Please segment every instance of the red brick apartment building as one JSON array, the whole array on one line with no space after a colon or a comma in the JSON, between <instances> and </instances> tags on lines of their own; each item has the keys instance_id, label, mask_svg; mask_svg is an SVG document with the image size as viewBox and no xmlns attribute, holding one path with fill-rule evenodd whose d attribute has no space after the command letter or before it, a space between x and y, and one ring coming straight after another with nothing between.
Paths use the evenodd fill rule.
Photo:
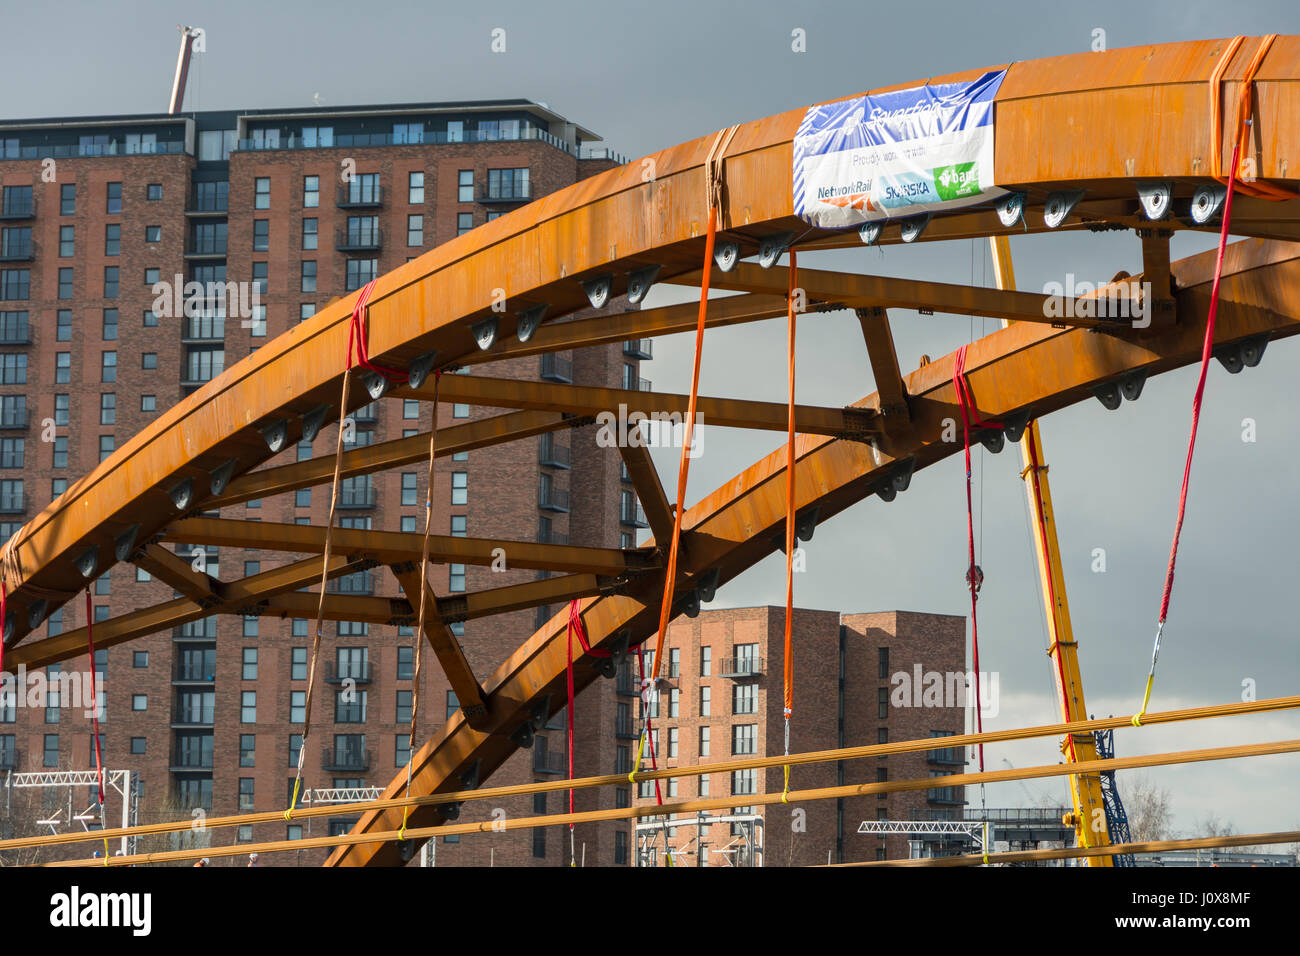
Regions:
<instances>
[{"instance_id":1,"label":"red brick apartment building","mask_svg":"<svg viewBox=\"0 0 1300 956\"><path fill-rule=\"evenodd\" d=\"M957 673L966 671L964 617L899 611L855 614L796 608L793 621L794 695L789 752L795 753L964 733L964 712L959 706L898 706L896 674L912 676L918 663L924 672ZM748 754L775 755L783 752L784 607L766 606L702 612L696 619L679 619L669 627L657 696L650 705L660 767L726 761ZM696 827L696 817L645 822L632 834L638 865L664 865L665 836L678 866L799 865L908 857L908 836L858 835L859 823L868 820L913 821L962 817L963 787L936 788L712 813L720 820ZM966 760L962 748L942 748L872 759L792 767L791 790L798 790L961 773ZM781 768L667 779L663 800L780 793L784 782ZM620 679L617 726L619 768L634 758L642 704L633 681ZM633 798L638 806L655 803L653 784L642 783Z\"/></svg>"},{"instance_id":2,"label":"red brick apartment building","mask_svg":"<svg viewBox=\"0 0 1300 956\"><path fill-rule=\"evenodd\" d=\"M0 121L0 539L6 539L131 435L234 362L336 298L471 228L618 163L612 154L585 145L600 138L536 102L498 101ZM310 643L307 621L254 616L211 618L101 652L97 664L105 701L102 729L106 767L133 771L140 822L200 808L213 815L287 807L300 738ZM617 455L596 447L591 428L439 459L434 533L631 547L644 522ZM306 786L336 790L383 786L404 766L412 693L411 630L343 622L328 627L306 762ZM0 773L93 768L91 725L82 707L0 707ZM422 530L423 466L343 482L339 514L346 527ZM637 388L649 341L484 366L479 374ZM509 832L465 841L438 840L437 864L554 864L562 861L559 831ZM454 625L476 674L488 675L555 607ZM191 317L156 308L156 282L256 282L262 308L238 317L211 303ZM101 621L174 596L144 570L123 562L93 583L93 616ZM221 517L322 525L329 510L327 487L222 508ZM388 400L356 414L356 446L429 430L429 405ZM530 753L519 754L493 777L493 784L552 778L563 771L564 724L553 721ZM535 573L449 565L433 570L440 596L522 582ZM225 830L197 837L228 843L342 832L352 817ZM289 557L250 549L207 549L205 570L225 580L272 569ZM423 672L421 742L458 706L433 659ZM85 624L80 597L47 615L32 640ZM343 593L398 594L388 575L369 571L336 582ZM587 834L591 862L622 863L629 850L607 832ZM336 433L328 426L313 442L284 451L271 465L332 453ZM90 801L83 789L44 792L41 813ZM441 406L440 426L496 412L459 405ZM554 795L506 806L512 816L560 808ZM267 864L317 863L323 851L266 859ZM13 816L3 829L34 832L30 821ZM339 693L346 679L355 681L357 695ZM69 670L89 672L88 662L67 661ZM173 550L193 562L189 545ZM110 796L109 821L121 813Z\"/></svg>"}]
</instances>

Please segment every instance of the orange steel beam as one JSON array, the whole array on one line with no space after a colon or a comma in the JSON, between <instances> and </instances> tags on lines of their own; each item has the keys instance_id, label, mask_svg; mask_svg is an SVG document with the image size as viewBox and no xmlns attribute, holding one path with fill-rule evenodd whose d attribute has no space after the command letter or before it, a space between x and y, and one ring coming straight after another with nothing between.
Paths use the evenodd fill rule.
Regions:
<instances>
[{"instance_id":1,"label":"orange steel beam","mask_svg":"<svg viewBox=\"0 0 1300 956\"><path fill-rule=\"evenodd\" d=\"M96 648L109 647L219 613L254 613L257 606L279 595L318 583L321 577L321 561L317 557L266 571L249 577L224 583L224 597L220 604L205 607L189 597L177 599L95 623L94 637ZM16 647L6 653L6 661L31 667L41 666L85 654L87 649L87 630L83 627ZM341 556L331 557L328 574L330 579L365 569L369 563Z\"/></svg>"},{"instance_id":2,"label":"orange steel beam","mask_svg":"<svg viewBox=\"0 0 1300 956\"><path fill-rule=\"evenodd\" d=\"M195 571L190 562L157 544L149 543L132 558L132 563L187 597L206 607L220 602L225 595L221 581L205 573Z\"/></svg>"},{"instance_id":3,"label":"orange steel beam","mask_svg":"<svg viewBox=\"0 0 1300 956\"><path fill-rule=\"evenodd\" d=\"M459 642L437 612L438 601L421 570L417 567L410 570L400 571L396 568L392 569L409 603L418 611L421 600L421 588L424 588L425 618L423 625L424 634L443 669L467 719L471 726L481 726L485 715L485 704L483 690L468 661Z\"/></svg>"},{"instance_id":4,"label":"orange steel beam","mask_svg":"<svg viewBox=\"0 0 1300 956\"><path fill-rule=\"evenodd\" d=\"M541 199L432 250L378 279L368 308L369 351L376 361L399 369L434 350L444 366L476 350L470 323L493 316L503 280L510 310L500 316L500 338L515 336L518 309L545 302L557 318L586 306L580 279L606 273L614 275L613 295L625 293L627 272L648 263L660 264L667 279L700 268L706 215L705 168L713 136L654 153L655 179L644 182L637 162L611 170ZM116 538L136 526L145 540L169 518L168 489L185 480L194 481L194 508L206 505L212 472L231 461L237 476L272 457L262 430L286 422L286 443L298 440L300 415L337 404L354 296L347 296L273 340L158 417L34 518L4 548L15 617L11 645L27 636L31 607L40 599L59 605L84 585L74 559L91 546L110 556ZM1210 39L1012 63L996 97L994 182L1040 197L1045 191L1069 186L1087 190L1089 201L1133 199L1136 180L1157 177L1174 180L1179 203L1215 173L1206 167L1206 131L1212 128L1205 85L1224 50L1224 42ZM738 126L729 148L721 225L750 255L764 236L798 228L789 184L792 139L805 113L800 109ZM1285 165L1300 138L1300 109L1296 109L1296 79L1300 72L1300 37L1278 38L1256 79L1256 175L1294 189L1296 172ZM1295 235L1295 213L1263 200L1244 204L1233 230L1246 236ZM954 215L950 225L991 234L1000 230L986 207ZM1223 73L1226 84L1242 79L1250 52L1238 52ZM947 83L975 78L982 71L971 70L930 79ZM368 403L370 397L358 388L348 408ZM812 244L830 234L815 230L804 237ZM899 241L891 226L881 241Z\"/></svg>"},{"instance_id":5,"label":"orange steel beam","mask_svg":"<svg viewBox=\"0 0 1300 956\"><path fill-rule=\"evenodd\" d=\"M522 410L440 429L435 454L440 457L571 427L573 423L561 413ZM248 473L232 481L224 493L204 501L204 508L215 508L332 482L334 475L334 455L329 455ZM429 440L428 432L382 442L343 452L339 479L368 474L427 460Z\"/></svg>"},{"instance_id":6,"label":"orange steel beam","mask_svg":"<svg viewBox=\"0 0 1300 956\"><path fill-rule=\"evenodd\" d=\"M878 397L878 412L885 434L890 440L905 439L910 426L911 413L907 401L907 392L898 361L888 317L884 307L858 308L856 312L867 348Z\"/></svg>"},{"instance_id":7,"label":"orange steel beam","mask_svg":"<svg viewBox=\"0 0 1300 956\"><path fill-rule=\"evenodd\" d=\"M569 349L616 343L637 338L660 336L695 330L698 319L698 302L689 302L613 315L600 316L541 326L526 343L514 339L496 342L489 350L470 354L460 359L460 365L472 365ZM785 298L768 295L739 295L720 298L711 303L706 325L713 328L785 316L787 308ZM811 313L839 307L836 303L810 302L806 311Z\"/></svg>"},{"instance_id":8,"label":"orange steel beam","mask_svg":"<svg viewBox=\"0 0 1300 956\"><path fill-rule=\"evenodd\" d=\"M479 565L491 565L502 550L508 566L526 569L616 575L660 565L658 556L648 551L551 544L482 538L430 535L430 561L437 564L456 563ZM160 540L228 547L251 545L264 549L303 553L323 553L326 530L320 526L210 518L189 518L176 521L159 531ZM423 534L367 529L334 528L330 548L336 553L370 558L379 563L391 565L421 559Z\"/></svg>"},{"instance_id":9,"label":"orange steel beam","mask_svg":"<svg viewBox=\"0 0 1300 956\"><path fill-rule=\"evenodd\" d=\"M439 400L487 406L564 411L580 417L610 416L610 421L617 421L620 407L627 413L676 415L679 422L688 409L689 395L462 375L444 376L438 388ZM699 396L697 404L698 420L714 426L786 431L788 413L785 404ZM875 427L874 414L868 410L796 405L796 427L800 432L845 437L869 434ZM428 382L419 389L399 388L393 393L398 397L433 398L433 384ZM610 432L611 440L622 440L615 430ZM599 426L616 429L616 424Z\"/></svg>"},{"instance_id":10,"label":"orange steel beam","mask_svg":"<svg viewBox=\"0 0 1300 956\"><path fill-rule=\"evenodd\" d=\"M1052 329L1041 324L1017 323L978 340L968 348L967 376L983 417L994 419L1027 409L1035 418L1089 398L1093 386L1139 368L1155 375L1199 360L1202 334L1194 320L1133 335L1099 335L1083 329ZM942 440L943 421L956 415L956 397L952 386L953 356L949 355L917 370L906 377L916 431L912 446L881 457L879 465L863 444L805 435L797 439L796 509L817 505L824 520L867 496L896 468L905 451L919 469L954 454L957 446ZM786 515L783 448L760 461L686 511L683 527L694 534L693 546L683 559L689 574L716 567L722 584L776 549L774 534ZM1281 337L1300 334L1300 245L1247 240L1227 248L1215 338L1222 344L1258 335ZM412 790L426 795L456 788L460 775L477 761L482 780L512 754L515 745L504 736L482 734L454 716L414 757ZM504 701L536 701L549 692L556 703L564 699L566 623L559 614L529 640L483 684L488 697ZM657 626L654 594L629 591L583 603L583 618L593 646L599 649L625 629L635 643L648 638ZM1176 263L1179 315L1203 316L1208 305L1213 252ZM329 858L332 865L395 865L399 858L391 843L341 848ZM529 717L528 704L491 709L493 726L506 734ZM364 814L354 830L395 831L401 814L375 810ZM581 689L595 679L595 660L585 653L574 661L575 686ZM436 816L414 811L412 826L438 821ZM404 775L387 787L384 797L394 797L405 781Z\"/></svg>"},{"instance_id":11,"label":"orange steel beam","mask_svg":"<svg viewBox=\"0 0 1300 956\"><path fill-rule=\"evenodd\" d=\"M619 444L619 452L635 490L637 498L641 503L654 538L658 543L670 539L674 520L674 506L668 500L648 449L642 444L634 445L624 442ZM688 541L684 538L680 544L681 549L688 546Z\"/></svg>"},{"instance_id":12,"label":"orange steel beam","mask_svg":"<svg viewBox=\"0 0 1300 956\"><path fill-rule=\"evenodd\" d=\"M1114 327L1114 321L1090 318L1054 318L1049 315L1049 295L892 277L799 268L798 283L808 295L858 309L868 308L909 309L963 315L973 315L1049 324L1065 324L1087 328ZM710 287L743 292L774 294L776 290L788 288L788 267L777 265L764 269L756 263L740 262L730 272L710 277ZM1063 302L1065 316L1081 315L1073 299L1066 297ZM698 284L696 273L667 280L674 283Z\"/></svg>"}]
</instances>

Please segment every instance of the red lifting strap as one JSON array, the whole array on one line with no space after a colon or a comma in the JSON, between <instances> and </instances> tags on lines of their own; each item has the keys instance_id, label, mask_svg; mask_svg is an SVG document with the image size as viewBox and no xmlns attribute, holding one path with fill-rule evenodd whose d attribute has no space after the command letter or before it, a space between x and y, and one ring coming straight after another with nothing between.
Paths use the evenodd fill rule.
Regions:
<instances>
[{"instance_id":1,"label":"red lifting strap","mask_svg":"<svg viewBox=\"0 0 1300 956\"><path fill-rule=\"evenodd\" d=\"M354 361L353 354L355 345L357 360L361 366L384 376L394 382L406 382L408 378L407 373L375 364L370 359L368 353L368 326L367 321L368 303L377 280L371 280L362 289L357 300L350 320L347 359L347 368L351 368Z\"/></svg>"}]
</instances>

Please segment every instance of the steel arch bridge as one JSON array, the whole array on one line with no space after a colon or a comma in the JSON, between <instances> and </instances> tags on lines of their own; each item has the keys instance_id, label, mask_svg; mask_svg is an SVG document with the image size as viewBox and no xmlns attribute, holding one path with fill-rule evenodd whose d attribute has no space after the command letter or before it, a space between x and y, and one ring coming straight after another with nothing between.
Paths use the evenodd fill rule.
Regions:
<instances>
[{"instance_id":1,"label":"steel arch bridge","mask_svg":"<svg viewBox=\"0 0 1300 956\"><path fill-rule=\"evenodd\" d=\"M1021 423L1097 395L1118 403L1116 387L1198 361L1214 271L1214 253L1169 261L1169 237L1176 229L1218 230L1190 216L1193 192L1221 181L1236 135L1231 113L1263 38L1155 45L1010 64L995 100L995 182L1024 197L1025 219L1007 226L991 204L935 216L917 242L1046 232L1045 210L1060 231L1137 230L1142 237L1140 279L1152 283L1153 322L1145 328L1093 318L1051 319L1045 295L800 268L810 313L857 308L878 391L845 408L799 407L795 507L806 522L824 521L873 493L891 501L911 474L961 449L940 438L944 420L958 415L951 354L904 375L894 354L885 309L922 310L1014 320L970 345L965 368L982 418ZM331 482L333 457L258 470L275 453L337 417L354 295L287 331L163 414L23 527L3 549L8 598L5 661L32 667L83 655L88 643L84 628L37 640L31 632L113 562L134 561L183 595L95 625L96 646L112 646L214 614L311 615L317 596L297 592L320 581L325 529L194 517L197 512ZM414 372L411 385L387 390L386 397L432 399L432 371L682 331L695 327L695 303L556 322L607 297L641 292L652 281L698 286L705 247L710 152L721 139L709 135L593 177L474 230L379 278L368 306L370 355L385 366ZM556 712L565 704L567 614L557 614L488 675L474 675L444 622L577 599L594 649L624 648L654 636L664 584L664 546L674 515L645 449L622 449L655 538L642 548L619 550L521 542L509 544L514 566L562 572L546 580L436 601L425 634L464 706L413 756L413 794L454 791L473 767L482 782L514 752L545 701ZM719 247L738 261L727 271L713 270L712 288L744 293L711 302L706 325L716 327L785 315L788 273L774 260L792 238L799 252L858 246L857 233L808 228L792 211L792 139L804 114L800 109L736 127L721 162ZM1300 202L1237 195L1220 291L1216 345L1228 365L1256 359L1263 342L1300 333ZM787 509L784 448L753 464L685 510L675 614L780 548ZM439 455L574 427L623 401L650 411L685 411L686 396L494 379L471 375L442 377L439 398L509 411L438 432ZM1278 37L1255 72L1247 154L1259 181L1292 190L1300 186L1300 37ZM330 578L381 564L392 568L409 599L329 597L326 618L410 624L419 595L420 535L334 530ZM306 557L240 580L219 581L194 571L161 543L242 544ZM366 474L426 459L427 434L343 452L341 477ZM699 412L712 425L785 430L784 406L726 398L701 398ZM434 537L432 561L489 564L496 541ZM400 850L392 841L337 847L331 865L393 865ZM1139 190L1151 182L1172 184L1172 215L1157 222L1145 216ZM353 833L396 830L400 809L364 813ZM585 653L574 662L578 690L600 678L601 660ZM420 806L409 815L412 828L444 822L438 806ZM384 394L382 381L350 393L349 412ZM888 224L876 242L902 242L898 225ZM981 70L930 79L930 83L969 81ZM508 312L491 310L499 286L505 286ZM384 793L400 797L406 780L402 771Z\"/></svg>"}]
</instances>

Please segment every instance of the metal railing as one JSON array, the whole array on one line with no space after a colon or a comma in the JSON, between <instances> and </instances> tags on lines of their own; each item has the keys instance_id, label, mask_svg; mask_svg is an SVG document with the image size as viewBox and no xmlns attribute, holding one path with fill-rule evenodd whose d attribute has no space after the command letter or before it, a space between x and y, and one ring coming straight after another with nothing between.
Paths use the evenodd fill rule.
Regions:
<instances>
[{"instance_id":1,"label":"metal railing","mask_svg":"<svg viewBox=\"0 0 1300 956\"><path fill-rule=\"evenodd\" d=\"M652 359L652 339L646 338L641 339L625 340L623 346L623 354L629 357L649 360Z\"/></svg>"},{"instance_id":2,"label":"metal railing","mask_svg":"<svg viewBox=\"0 0 1300 956\"><path fill-rule=\"evenodd\" d=\"M224 328L225 316L219 315L201 314L188 317L184 329L182 341L217 341L224 340L225 333Z\"/></svg>"},{"instance_id":3,"label":"metal railing","mask_svg":"<svg viewBox=\"0 0 1300 956\"><path fill-rule=\"evenodd\" d=\"M372 402L354 411L351 416L356 424L374 424L378 422L379 414L379 402Z\"/></svg>"},{"instance_id":4,"label":"metal railing","mask_svg":"<svg viewBox=\"0 0 1300 956\"><path fill-rule=\"evenodd\" d=\"M762 657L743 657L723 658L718 663L718 676L726 678L733 678L758 676L764 673L764 662Z\"/></svg>"},{"instance_id":5,"label":"metal railing","mask_svg":"<svg viewBox=\"0 0 1300 956\"><path fill-rule=\"evenodd\" d=\"M35 258L36 243L29 237L25 239L13 239L0 243L0 261L29 261Z\"/></svg>"},{"instance_id":6,"label":"metal railing","mask_svg":"<svg viewBox=\"0 0 1300 956\"><path fill-rule=\"evenodd\" d=\"M627 718L616 718L615 723L615 734L616 738L627 739L637 739L639 736L639 731L635 722L629 717Z\"/></svg>"},{"instance_id":7,"label":"metal railing","mask_svg":"<svg viewBox=\"0 0 1300 956\"><path fill-rule=\"evenodd\" d=\"M374 592L374 577L369 571L357 572L336 578L329 582L328 591L332 593L351 595L368 595Z\"/></svg>"},{"instance_id":8,"label":"metal railing","mask_svg":"<svg viewBox=\"0 0 1300 956\"><path fill-rule=\"evenodd\" d=\"M648 520L639 501L635 501L629 505L626 501L620 503L620 523L641 528L648 528Z\"/></svg>"},{"instance_id":9,"label":"metal railing","mask_svg":"<svg viewBox=\"0 0 1300 956\"><path fill-rule=\"evenodd\" d=\"M382 185L362 185L360 181L354 179L350 184L339 188L337 192L337 207L344 208L375 207L382 206L384 191Z\"/></svg>"},{"instance_id":10,"label":"metal railing","mask_svg":"<svg viewBox=\"0 0 1300 956\"><path fill-rule=\"evenodd\" d=\"M566 774L567 768L566 753L534 750L533 768L535 773L556 774Z\"/></svg>"},{"instance_id":11,"label":"metal railing","mask_svg":"<svg viewBox=\"0 0 1300 956\"><path fill-rule=\"evenodd\" d=\"M539 527L536 537L537 543L547 544L566 545L569 543L569 535L552 530L544 530ZM549 620L549 614L546 619Z\"/></svg>"},{"instance_id":12,"label":"metal railing","mask_svg":"<svg viewBox=\"0 0 1300 956\"><path fill-rule=\"evenodd\" d=\"M335 246L337 251L374 251L382 249L383 237L383 231L378 225L365 227L347 227L336 230Z\"/></svg>"},{"instance_id":13,"label":"metal railing","mask_svg":"<svg viewBox=\"0 0 1300 956\"><path fill-rule=\"evenodd\" d=\"M177 712L173 721L173 726L210 726L214 725L215 706L184 709Z\"/></svg>"},{"instance_id":14,"label":"metal railing","mask_svg":"<svg viewBox=\"0 0 1300 956\"><path fill-rule=\"evenodd\" d=\"M184 140L139 144L122 144L115 142L104 144L46 144L8 148L0 151L0 160L17 160L135 155L173 155L186 153Z\"/></svg>"},{"instance_id":15,"label":"metal railing","mask_svg":"<svg viewBox=\"0 0 1300 956\"><path fill-rule=\"evenodd\" d=\"M0 323L0 345L25 345L31 343L31 332L29 320L19 312L20 317L15 319L11 317Z\"/></svg>"},{"instance_id":16,"label":"metal railing","mask_svg":"<svg viewBox=\"0 0 1300 956\"><path fill-rule=\"evenodd\" d=\"M215 679L215 661L204 664L187 663L182 660L176 664L173 681L196 683L212 683Z\"/></svg>"},{"instance_id":17,"label":"metal railing","mask_svg":"<svg viewBox=\"0 0 1300 956\"><path fill-rule=\"evenodd\" d=\"M481 189L478 194L478 202L485 203L528 202L533 198L531 181L527 183L516 183L506 186L499 186L494 189L489 186Z\"/></svg>"},{"instance_id":18,"label":"metal railing","mask_svg":"<svg viewBox=\"0 0 1300 956\"><path fill-rule=\"evenodd\" d=\"M348 748L325 747L322 751L322 769L328 771L343 770L368 771L373 758L373 751Z\"/></svg>"},{"instance_id":19,"label":"metal railing","mask_svg":"<svg viewBox=\"0 0 1300 956\"><path fill-rule=\"evenodd\" d=\"M376 507L377 491L373 486L364 488L340 489L337 507L347 509L367 509Z\"/></svg>"},{"instance_id":20,"label":"metal railing","mask_svg":"<svg viewBox=\"0 0 1300 956\"><path fill-rule=\"evenodd\" d=\"M543 509L560 512L566 512L570 511L569 502L569 491L552 487L548 488L544 486L538 488L538 506Z\"/></svg>"},{"instance_id":21,"label":"metal railing","mask_svg":"<svg viewBox=\"0 0 1300 956\"><path fill-rule=\"evenodd\" d=\"M326 661L326 683L340 683L347 680L352 680L359 684L372 682L372 664L368 661L357 663L339 663Z\"/></svg>"},{"instance_id":22,"label":"metal railing","mask_svg":"<svg viewBox=\"0 0 1300 956\"><path fill-rule=\"evenodd\" d=\"M25 406L21 407L7 407L0 410L0 430L26 430L29 426L29 413Z\"/></svg>"},{"instance_id":23,"label":"metal railing","mask_svg":"<svg viewBox=\"0 0 1300 956\"><path fill-rule=\"evenodd\" d=\"M208 238L201 239L192 237L185 253L189 256L211 255L212 256L226 256L228 243L226 239Z\"/></svg>"},{"instance_id":24,"label":"metal railing","mask_svg":"<svg viewBox=\"0 0 1300 956\"><path fill-rule=\"evenodd\" d=\"M570 468L570 449L566 446L557 444L553 434L549 433L542 436L539 446L539 463L545 466L566 469Z\"/></svg>"},{"instance_id":25,"label":"metal railing","mask_svg":"<svg viewBox=\"0 0 1300 956\"><path fill-rule=\"evenodd\" d=\"M172 770L212 770L214 757L212 752L193 754L178 749L173 755Z\"/></svg>"},{"instance_id":26,"label":"metal railing","mask_svg":"<svg viewBox=\"0 0 1300 956\"><path fill-rule=\"evenodd\" d=\"M194 188L191 192L189 197L190 201L185 211L191 213L205 212L210 213L223 213L228 211L229 191L211 191Z\"/></svg>"},{"instance_id":27,"label":"metal railing","mask_svg":"<svg viewBox=\"0 0 1300 956\"><path fill-rule=\"evenodd\" d=\"M25 492L11 492L13 493L0 494L0 513L9 514L15 514L22 513L26 510L25 497Z\"/></svg>"},{"instance_id":28,"label":"metal railing","mask_svg":"<svg viewBox=\"0 0 1300 956\"><path fill-rule=\"evenodd\" d=\"M37 203L37 199L33 196L24 200L6 198L0 205L0 219L9 220L35 218Z\"/></svg>"},{"instance_id":29,"label":"metal railing","mask_svg":"<svg viewBox=\"0 0 1300 956\"><path fill-rule=\"evenodd\" d=\"M247 138L238 140L234 151L261 151L376 147L398 145L443 145L464 143L532 141L543 142L571 155L580 156L577 148L542 129L529 126L511 134L504 134L497 130L465 130L455 133L425 130L414 136L409 133L368 133L331 135L326 142L317 134L310 143L300 135L289 135L274 141L258 140ZM582 159L612 159L625 163L626 159L608 150L589 150L582 151Z\"/></svg>"},{"instance_id":30,"label":"metal railing","mask_svg":"<svg viewBox=\"0 0 1300 956\"><path fill-rule=\"evenodd\" d=\"M573 379L572 362L559 356L548 353L541 356L540 365L540 377L545 380L563 383L572 383Z\"/></svg>"}]
</instances>

